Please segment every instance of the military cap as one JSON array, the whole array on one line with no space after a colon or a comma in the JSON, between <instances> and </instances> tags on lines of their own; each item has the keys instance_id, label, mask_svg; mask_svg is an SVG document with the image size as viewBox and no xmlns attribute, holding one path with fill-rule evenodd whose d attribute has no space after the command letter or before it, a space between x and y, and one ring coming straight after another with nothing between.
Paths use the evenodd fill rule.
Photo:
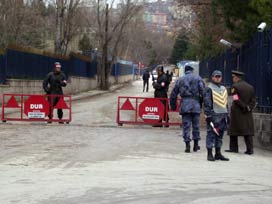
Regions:
<instances>
[{"instance_id":1,"label":"military cap","mask_svg":"<svg viewBox=\"0 0 272 204\"><path fill-rule=\"evenodd\" d=\"M218 70L214 70L212 73L212 77L217 76L222 76L222 72Z\"/></svg>"},{"instance_id":2,"label":"military cap","mask_svg":"<svg viewBox=\"0 0 272 204\"><path fill-rule=\"evenodd\" d=\"M188 65L186 65L185 68L185 72L190 70L194 70L194 68Z\"/></svg>"},{"instance_id":3,"label":"military cap","mask_svg":"<svg viewBox=\"0 0 272 204\"><path fill-rule=\"evenodd\" d=\"M237 76L241 76L240 77L245 75L245 73L235 70L232 70L232 74Z\"/></svg>"}]
</instances>

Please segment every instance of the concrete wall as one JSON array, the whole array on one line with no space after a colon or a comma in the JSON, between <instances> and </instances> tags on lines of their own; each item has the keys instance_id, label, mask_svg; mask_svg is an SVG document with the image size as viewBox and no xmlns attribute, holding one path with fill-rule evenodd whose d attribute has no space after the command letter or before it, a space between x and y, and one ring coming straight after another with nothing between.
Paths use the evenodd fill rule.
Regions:
<instances>
[{"instance_id":1,"label":"concrete wall","mask_svg":"<svg viewBox=\"0 0 272 204\"><path fill-rule=\"evenodd\" d=\"M126 75L122 76L118 76L118 78L117 78L113 76L110 77L109 81L111 84L118 83L122 83L130 81L134 80L133 79L133 75Z\"/></svg>"},{"instance_id":2,"label":"concrete wall","mask_svg":"<svg viewBox=\"0 0 272 204\"><path fill-rule=\"evenodd\" d=\"M254 141L256 145L266 149L272 151L272 115L270 114L264 114L256 113L254 114L254 118L255 134Z\"/></svg>"},{"instance_id":3,"label":"concrete wall","mask_svg":"<svg viewBox=\"0 0 272 204\"><path fill-rule=\"evenodd\" d=\"M42 88L42 80L36 80L16 79L8 79L7 84L8 85L0 85L0 94L8 93L29 94L44 94L44 92ZM65 94L74 94L90 90L98 88L97 87L97 81L96 77L94 78L87 78L73 76L69 78L67 87L63 88ZM116 79L118 83L122 83L130 81L133 79L133 75L128 75L124 76L120 76ZM110 78L110 84L115 84L116 80L114 76Z\"/></svg>"},{"instance_id":4,"label":"concrete wall","mask_svg":"<svg viewBox=\"0 0 272 204\"><path fill-rule=\"evenodd\" d=\"M74 94L93 89L96 89L97 87L97 78L86 78L73 76L69 78L68 85L63 89L65 94Z\"/></svg>"}]
</instances>

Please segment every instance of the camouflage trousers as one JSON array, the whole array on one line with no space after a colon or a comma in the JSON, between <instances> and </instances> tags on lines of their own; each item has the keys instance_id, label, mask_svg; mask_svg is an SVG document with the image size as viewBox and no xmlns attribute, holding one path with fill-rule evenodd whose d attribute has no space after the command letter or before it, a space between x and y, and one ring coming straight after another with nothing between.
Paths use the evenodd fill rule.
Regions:
<instances>
[{"instance_id":1,"label":"camouflage trousers","mask_svg":"<svg viewBox=\"0 0 272 204\"><path fill-rule=\"evenodd\" d=\"M207 148L211 148L215 147L216 148L220 148L222 147L224 131L225 131L227 127L227 123L225 117L213 117L214 121L215 121L214 124L215 127L218 131L219 135L216 134L213 129L210 125L211 124L207 124L207 129L206 146Z\"/></svg>"},{"instance_id":2,"label":"camouflage trousers","mask_svg":"<svg viewBox=\"0 0 272 204\"><path fill-rule=\"evenodd\" d=\"M185 113L183 114L182 115L183 133L183 138L185 143L191 141L190 133L191 131L191 125L192 127L192 139L195 140L200 140L200 124L199 126L200 114L198 113Z\"/></svg>"}]
</instances>

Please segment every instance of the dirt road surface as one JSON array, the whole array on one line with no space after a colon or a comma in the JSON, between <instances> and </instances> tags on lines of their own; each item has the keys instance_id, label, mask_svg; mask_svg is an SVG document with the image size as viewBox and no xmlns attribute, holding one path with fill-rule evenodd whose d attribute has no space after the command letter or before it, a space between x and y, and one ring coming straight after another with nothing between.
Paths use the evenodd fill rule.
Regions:
<instances>
[{"instance_id":1,"label":"dirt road surface","mask_svg":"<svg viewBox=\"0 0 272 204\"><path fill-rule=\"evenodd\" d=\"M256 148L253 156L244 155L244 141L239 141L241 153L237 154L224 153L230 158L230 162L210 162L206 161L205 138L205 128L201 132L202 138L200 152L185 154L180 127L160 128L154 128L147 126L128 126L118 127L116 123L116 104L118 96L153 96L153 92L142 93L142 81L137 81L132 84L114 92L95 97L73 102L73 121L69 125L38 123L9 122L0 124L0 204L124 204L179 204L183 203L194 204L231 204L235 203L244 204L271 204L272 198L272 153ZM228 141L228 135L223 143L226 149Z\"/></svg>"}]
</instances>

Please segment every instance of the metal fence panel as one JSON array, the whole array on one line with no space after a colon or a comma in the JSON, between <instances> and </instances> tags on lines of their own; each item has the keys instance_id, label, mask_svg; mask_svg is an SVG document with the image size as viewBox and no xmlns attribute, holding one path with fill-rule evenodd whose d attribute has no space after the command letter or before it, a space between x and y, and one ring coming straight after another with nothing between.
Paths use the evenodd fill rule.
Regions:
<instances>
[{"instance_id":1,"label":"metal fence panel","mask_svg":"<svg viewBox=\"0 0 272 204\"><path fill-rule=\"evenodd\" d=\"M4 55L0 55L0 83L3 84L6 82L6 56Z\"/></svg>"},{"instance_id":2,"label":"metal fence panel","mask_svg":"<svg viewBox=\"0 0 272 204\"><path fill-rule=\"evenodd\" d=\"M231 70L239 70L245 72L245 80L254 86L256 93L257 100L259 109L265 112L272 112L272 48L272 28L271 30L261 33L257 33L246 43L242 47L238 49L233 50L229 49L224 53L214 58L204 60L200 62L200 75L206 78L211 75L211 74L214 69L218 69L224 72L223 84L227 86L232 86Z\"/></svg>"},{"instance_id":3,"label":"metal fence panel","mask_svg":"<svg viewBox=\"0 0 272 204\"><path fill-rule=\"evenodd\" d=\"M116 76L132 75L133 73L133 65L123 64L119 63L115 63L117 64L114 64L112 70L111 75Z\"/></svg>"}]
</instances>

